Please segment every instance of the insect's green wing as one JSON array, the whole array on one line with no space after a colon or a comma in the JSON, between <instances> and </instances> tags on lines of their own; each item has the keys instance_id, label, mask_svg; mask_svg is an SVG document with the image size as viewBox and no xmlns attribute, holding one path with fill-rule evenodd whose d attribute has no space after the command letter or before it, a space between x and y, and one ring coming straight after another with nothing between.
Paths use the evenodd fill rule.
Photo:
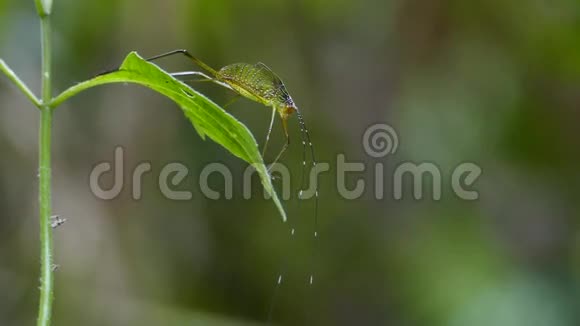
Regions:
<instances>
[{"instance_id":1,"label":"insect's green wing","mask_svg":"<svg viewBox=\"0 0 580 326\"><path fill-rule=\"evenodd\" d=\"M275 89L273 96L282 104L288 104L292 102L292 100L283 82L280 77L276 74L267 66L260 62L254 66L261 70L263 74L268 76L268 79L270 79Z\"/></svg>"},{"instance_id":2,"label":"insect's green wing","mask_svg":"<svg viewBox=\"0 0 580 326\"><path fill-rule=\"evenodd\" d=\"M218 72L218 76L235 89L242 95L269 106L279 106L285 103L288 97L288 94L283 83L280 78L265 65L260 63L254 65L245 63L236 63L224 67Z\"/></svg>"}]
</instances>

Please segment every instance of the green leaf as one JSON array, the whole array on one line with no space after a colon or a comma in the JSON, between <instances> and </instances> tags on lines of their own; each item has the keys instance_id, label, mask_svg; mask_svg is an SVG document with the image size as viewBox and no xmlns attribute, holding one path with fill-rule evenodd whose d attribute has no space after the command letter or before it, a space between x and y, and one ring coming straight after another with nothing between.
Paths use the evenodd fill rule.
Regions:
<instances>
[{"instance_id":1,"label":"green leaf","mask_svg":"<svg viewBox=\"0 0 580 326\"><path fill-rule=\"evenodd\" d=\"M286 214L272 184L270 176L261 156L255 139L247 127L231 115L203 95L182 82L176 79L155 65L143 59L133 51L125 59L118 71L105 74L73 86L62 93L52 101L51 107L56 107L66 100L82 91L95 86L104 84L126 82L139 84L152 89L170 98L180 106L186 116L192 123L199 135L203 138L208 137L225 148L233 154L252 165L258 173L265 191L269 194L280 212L282 219L286 222Z\"/></svg>"}]
</instances>

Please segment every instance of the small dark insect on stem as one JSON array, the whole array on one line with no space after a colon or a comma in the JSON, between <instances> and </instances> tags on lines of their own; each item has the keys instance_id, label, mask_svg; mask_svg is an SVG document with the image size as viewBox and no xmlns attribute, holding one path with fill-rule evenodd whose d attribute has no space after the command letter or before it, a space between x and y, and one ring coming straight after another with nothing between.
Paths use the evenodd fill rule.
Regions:
<instances>
[{"instance_id":1,"label":"small dark insect on stem","mask_svg":"<svg viewBox=\"0 0 580 326\"><path fill-rule=\"evenodd\" d=\"M64 224L67 220L66 218L63 218L59 215L55 215L51 216L51 226L54 230L55 229Z\"/></svg>"}]
</instances>

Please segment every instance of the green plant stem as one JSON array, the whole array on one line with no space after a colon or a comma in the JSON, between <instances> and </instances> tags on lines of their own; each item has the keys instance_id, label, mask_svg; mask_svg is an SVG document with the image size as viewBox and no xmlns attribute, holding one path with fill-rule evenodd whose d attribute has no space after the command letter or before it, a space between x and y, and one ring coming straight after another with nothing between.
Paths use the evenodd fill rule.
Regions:
<instances>
[{"instance_id":1,"label":"green plant stem","mask_svg":"<svg viewBox=\"0 0 580 326\"><path fill-rule=\"evenodd\" d=\"M50 105L52 95L51 92L51 32L49 15L41 16L42 69L42 94L39 145L39 190L41 258L41 277L39 311L37 325L42 326L46 326L50 325L52 313L53 291L54 284L53 265L53 245L51 221L51 143L52 109Z\"/></svg>"},{"instance_id":2,"label":"green plant stem","mask_svg":"<svg viewBox=\"0 0 580 326\"><path fill-rule=\"evenodd\" d=\"M16 74L10 68L1 58L0 60L0 71L4 73L13 83L16 86L21 90L34 105L40 108L41 104L40 100L36 96Z\"/></svg>"},{"instance_id":3,"label":"green plant stem","mask_svg":"<svg viewBox=\"0 0 580 326\"><path fill-rule=\"evenodd\" d=\"M37 12L40 18L44 18L46 16L50 15L51 10L52 6L52 0L35 0L35 4L37 9Z\"/></svg>"}]
</instances>

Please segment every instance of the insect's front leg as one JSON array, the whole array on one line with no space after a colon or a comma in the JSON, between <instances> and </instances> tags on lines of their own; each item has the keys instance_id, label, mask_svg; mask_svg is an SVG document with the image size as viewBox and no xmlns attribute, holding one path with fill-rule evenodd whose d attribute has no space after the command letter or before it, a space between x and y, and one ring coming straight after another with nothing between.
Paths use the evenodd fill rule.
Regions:
<instances>
[{"instance_id":1,"label":"insect's front leg","mask_svg":"<svg viewBox=\"0 0 580 326\"><path fill-rule=\"evenodd\" d=\"M268 167L268 172L270 172L271 168L276 164L281 157L282 155L287 149L290 144L290 140L287 125L287 119L282 119L283 130L286 137L286 141L282 148L278 154L275 159Z\"/></svg>"}]
</instances>

